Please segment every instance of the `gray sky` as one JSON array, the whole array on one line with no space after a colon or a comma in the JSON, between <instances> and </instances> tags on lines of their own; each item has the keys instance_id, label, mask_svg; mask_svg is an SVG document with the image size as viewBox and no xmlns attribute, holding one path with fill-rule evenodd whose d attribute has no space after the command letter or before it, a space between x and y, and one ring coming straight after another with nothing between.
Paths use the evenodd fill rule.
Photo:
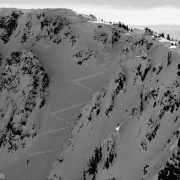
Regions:
<instances>
[{"instance_id":1,"label":"gray sky","mask_svg":"<svg viewBox=\"0 0 180 180\"><path fill-rule=\"evenodd\" d=\"M153 28L160 29L165 28L169 33L169 34L173 33L174 37L180 39L180 31L179 27L180 23L180 0L6 0L0 2L0 7L38 8L65 8L72 9L79 13L87 14L88 15L92 13L98 18L102 18L106 21L116 22L121 21L128 25L143 26L153 25ZM169 27L163 26L164 24L169 25Z\"/></svg>"},{"instance_id":2,"label":"gray sky","mask_svg":"<svg viewBox=\"0 0 180 180\"><path fill-rule=\"evenodd\" d=\"M180 9L180 1L178 0L110 0L71 0L33 0L29 1L27 0L6 0L5 3L14 4L36 4L40 5L45 4L59 4L60 2L62 3L79 4L92 4L97 5L97 4L101 5L106 4L108 5L109 4L118 8L119 7L124 7L141 8L148 8L155 7L170 6L179 7Z\"/></svg>"}]
</instances>

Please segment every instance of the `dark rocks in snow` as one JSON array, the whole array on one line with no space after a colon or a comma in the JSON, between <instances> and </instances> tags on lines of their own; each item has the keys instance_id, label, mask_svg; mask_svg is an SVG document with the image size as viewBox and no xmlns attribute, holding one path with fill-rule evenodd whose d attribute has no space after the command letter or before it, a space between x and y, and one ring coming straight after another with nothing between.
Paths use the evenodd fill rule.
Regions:
<instances>
[{"instance_id":1,"label":"dark rocks in snow","mask_svg":"<svg viewBox=\"0 0 180 180\"><path fill-rule=\"evenodd\" d=\"M143 139L141 142L141 148L145 151L147 151L147 145L148 147L146 139Z\"/></svg>"},{"instance_id":2,"label":"dark rocks in snow","mask_svg":"<svg viewBox=\"0 0 180 180\"><path fill-rule=\"evenodd\" d=\"M117 155L115 151L115 143L113 142L114 143L110 142L108 145L108 151L107 149L108 153L108 156L104 165L104 168L109 169L109 167L113 165L113 163L114 159L118 156Z\"/></svg>"},{"instance_id":3,"label":"dark rocks in snow","mask_svg":"<svg viewBox=\"0 0 180 180\"><path fill-rule=\"evenodd\" d=\"M125 88L127 84L126 81L126 76L121 72L119 72L117 77L115 79L115 83L119 84L118 85L115 90L114 93L113 97L114 95L114 97L119 94L119 93L122 89L125 93L125 89L127 88Z\"/></svg>"},{"instance_id":4,"label":"dark rocks in snow","mask_svg":"<svg viewBox=\"0 0 180 180\"><path fill-rule=\"evenodd\" d=\"M42 31L47 33L46 37L47 35L51 38L50 39L54 36L52 35L57 35L59 33L66 27L70 24L66 18L64 17L56 17L48 16L44 16L43 20L40 23L41 27L41 31Z\"/></svg>"},{"instance_id":5,"label":"dark rocks in snow","mask_svg":"<svg viewBox=\"0 0 180 180\"><path fill-rule=\"evenodd\" d=\"M30 39L31 30L32 26L32 14L29 14L26 21L25 27L23 32L24 32L21 38L22 38L21 41L21 45L22 45L26 42L27 42L28 39Z\"/></svg>"},{"instance_id":6,"label":"dark rocks in snow","mask_svg":"<svg viewBox=\"0 0 180 180\"><path fill-rule=\"evenodd\" d=\"M38 41L42 40L48 43L52 43L57 45L63 41L65 41L71 45L72 47L76 43L79 38L79 37L75 31L71 26L71 24L66 17L62 16L61 18L60 16L56 17L48 15L41 15L40 20L40 28L41 32L36 35L36 37L35 41L30 45L34 46ZM27 34L26 32L25 36Z\"/></svg>"},{"instance_id":7,"label":"dark rocks in snow","mask_svg":"<svg viewBox=\"0 0 180 180\"><path fill-rule=\"evenodd\" d=\"M112 45L113 48L116 44L117 44L121 37L121 35L125 32L122 28L118 28L114 27L112 29L112 37L110 41Z\"/></svg>"},{"instance_id":8,"label":"dark rocks in snow","mask_svg":"<svg viewBox=\"0 0 180 180\"><path fill-rule=\"evenodd\" d=\"M12 153L18 150L20 151L25 148L27 141L31 136L32 140L37 135L39 128L34 123L30 129L31 129L30 133L22 130L26 127L28 118L34 110L34 108L39 109L43 107L46 101L44 93L49 85L48 77L45 71L36 56L32 55L32 51L24 51L22 52L15 52L11 54L11 58L8 58L5 65L4 72L0 76L0 89L1 95L0 97L5 96L6 101L2 102L0 111L1 115L1 121L4 122L4 126L0 132L0 147L4 147L8 143L8 152ZM7 92L5 95L2 93Z\"/></svg>"},{"instance_id":9,"label":"dark rocks in snow","mask_svg":"<svg viewBox=\"0 0 180 180\"><path fill-rule=\"evenodd\" d=\"M95 180L96 179L96 175L98 171L97 170L98 164L102 159L102 147L98 148L96 147L94 151L94 155L89 161L88 166L88 170L84 172L87 173L88 173L92 180Z\"/></svg>"},{"instance_id":10,"label":"dark rocks in snow","mask_svg":"<svg viewBox=\"0 0 180 180\"><path fill-rule=\"evenodd\" d=\"M92 58L96 58L96 52L93 50L91 46L87 47L86 49L78 51L77 53L73 55L73 58L77 59L77 65L81 65L85 62L91 59Z\"/></svg>"},{"instance_id":11,"label":"dark rocks in snow","mask_svg":"<svg viewBox=\"0 0 180 180\"><path fill-rule=\"evenodd\" d=\"M149 165L147 163L144 167L143 171L143 175L146 175L148 172Z\"/></svg>"},{"instance_id":12,"label":"dark rocks in snow","mask_svg":"<svg viewBox=\"0 0 180 180\"><path fill-rule=\"evenodd\" d=\"M156 135L158 130L160 127L160 121L158 119L154 119L150 118L148 122L149 126L149 130L150 129L148 133L146 135L147 140L150 142L154 139Z\"/></svg>"},{"instance_id":13,"label":"dark rocks in snow","mask_svg":"<svg viewBox=\"0 0 180 180\"><path fill-rule=\"evenodd\" d=\"M108 39L108 38L107 34L103 33L96 33L96 34L93 38L94 40L98 42L102 42L102 44L106 44L106 43Z\"/></svg>"},{"instance_id":14,"label":"dark rocks in snow","mask_svg":"<svg viewBox=\"0 0 180 180\"><path fill-rule=\"evenodd\" d=\"M178 137L177 142L178 143L174 145L170 151L170 154L166 163L165 166L161 167L158 174L158 180L179 180L180 178L180 137Z\"/></svg>"},{"instance_id":15,"label":"dark rocks in snow","mask_svg":"<svg viewBox=\"0 0 180 180\"><path fill-rule=\"evenodd\" d=\"M118 180L114 177L110 179L107 180Z\"/></svg>"},{"instance_id":16,"label":"dark rocks in snow","mask_svg":"<svg viewBox=\"0 0 180 180\"><path fill-rule=\"evenodd\" d=\"M17 27L18 25L18 21L19 17L23 14L21 11L17 10L16 12L16 10L14 11L8 16L4 16L0 17L0 31L1 29L3 30L1 34L0 32L0 39L5 43L3 44L7 44L9 42L10 38L10 37L13 33Z\"/></svg>"}]
</instances>

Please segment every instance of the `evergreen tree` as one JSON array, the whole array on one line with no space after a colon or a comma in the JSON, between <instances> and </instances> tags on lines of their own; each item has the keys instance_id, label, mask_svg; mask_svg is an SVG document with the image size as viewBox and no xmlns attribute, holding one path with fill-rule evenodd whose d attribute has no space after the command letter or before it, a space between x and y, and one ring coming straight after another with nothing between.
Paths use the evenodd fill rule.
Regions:
<instances>
[{"instance_id":1,"label":"evergreen tree","mask_svg":"<svg viewBox=\"0 0 180 180\"><path fill-rule=\"evenodd\" d=\"M164 33L160 33L158 37L163 37L164 39L164 36L165 38Z\"/></svg>"},{"instance_id":2,"label":"evergreen tree","mask_svg":"<svg viewBox=\"0 0 180 180\"><path fill-rule=\"evenodd\" d=\"M170 36L171 35L167 34L167 40L170 40Z\"/></svg>"},{"instance_id":3,"label":"evergreen tree","mask_svg":"<svg viewBox=\"0 0 180 180\"><path fill-rule=\"evenodd\" d=\"M126 27L128 32L129 28L128 25Z\"/></svg>"},{"instance_id":4,"label":"evergreen tree","mask_svg":"<svg viewBox=\"0 0 180 180\"><path fill-rule=\"evenodd\" d=\"M95 20L98 18L94 15L92 14L91 14L90 13L89 17Z\"/></svg>"},{"instance_id":5,"label":"evergreen tree","mask_svg":"<svg viewBox=\"0 0 180 180\"><path fill-rule=\"evenodd\" d=\"M121 27L121 22L119 20L118 27Z\"/></svg>"}]
</instances>

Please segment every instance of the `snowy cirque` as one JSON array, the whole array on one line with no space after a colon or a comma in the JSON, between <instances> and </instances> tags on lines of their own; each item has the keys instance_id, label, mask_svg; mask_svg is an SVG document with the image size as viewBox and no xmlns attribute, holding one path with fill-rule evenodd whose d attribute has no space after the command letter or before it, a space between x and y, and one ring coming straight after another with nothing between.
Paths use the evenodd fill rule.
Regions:
<instances>
[{"instance_id":1,"label":"snowy cirque","mask_svg":"<svg viewBox=\"0 0 180 180\"><path fill-rule=\"evenodd\" d=\"M0 9L0 171L5 180L180 180L180 45L175 42L168 40L147 28L130 30L110 23L99 21L93 16L80 14L68 9Z\"/></svg>"}]
</instances>

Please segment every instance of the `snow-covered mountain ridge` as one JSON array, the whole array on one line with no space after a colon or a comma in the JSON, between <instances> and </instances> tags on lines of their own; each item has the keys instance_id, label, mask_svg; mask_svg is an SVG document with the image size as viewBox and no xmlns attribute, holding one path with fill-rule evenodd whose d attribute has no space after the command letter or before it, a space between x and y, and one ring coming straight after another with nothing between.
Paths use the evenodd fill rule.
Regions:
<instances>
[{"instance_id":1,"label":"snow-covered mountain ridge","mask_svg":"<svg viewBox=\"0 0 180 180\"><path fill-rule=\"evenodd\" d=\"M0 9L0 16L0 121L0 171L4 172L6 180L122 180L175 180L180 179L180 121L179 112L180 98L179 94L180 72L180 46L157 35L158 34L147 29L134 29L132 32L108 23L101 22L90 16L82 15L67 9L24 10L20 9Z\"/></svg>"}]
</instances>

